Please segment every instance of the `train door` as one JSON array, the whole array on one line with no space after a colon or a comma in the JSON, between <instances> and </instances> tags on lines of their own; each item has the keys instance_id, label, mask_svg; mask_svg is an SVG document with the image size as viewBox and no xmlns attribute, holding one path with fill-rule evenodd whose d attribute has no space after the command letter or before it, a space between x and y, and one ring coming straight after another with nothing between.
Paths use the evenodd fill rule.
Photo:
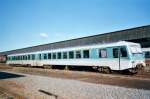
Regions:
<instances>
[{"instance_id":1,"label":"train door","mask_svg":"<svg viewBox=\"0 0 150 99\"><path fill-rule=\"evenodd\" d=\"M123 47L119 47L113 48L113 59L114 57L117 62L115 62L116 68L117 70L121 70L121 68L126 67L128 64L128 58L127 60L128 57L127 50L125 46L121 46Z\"/></svg>"},{"instance_id":2,"label":"train door","mask_svg":"<svg viewBox=\"0 0 150 99\"><path fill-rule=\"evenodd\" d=\"M128 67L129 63L127 51L127 48L125 46L121 46L119 49L119 58L120 56L119 60L120 58L119 62L120 66L119 64L120 68L118 69L123 69Z\"/></svg>"},{"instance_id":3,"label":"train door","mask_svg":"<svg viewBox=\"0 0 150 99\"><path fill-rule=\"evenodd\" d=\"M113 65L115 66L113 66L115 70L120 70L120 48L118 47L116 47L112 49L113 55Z\"/></svg>"}]
</instances>

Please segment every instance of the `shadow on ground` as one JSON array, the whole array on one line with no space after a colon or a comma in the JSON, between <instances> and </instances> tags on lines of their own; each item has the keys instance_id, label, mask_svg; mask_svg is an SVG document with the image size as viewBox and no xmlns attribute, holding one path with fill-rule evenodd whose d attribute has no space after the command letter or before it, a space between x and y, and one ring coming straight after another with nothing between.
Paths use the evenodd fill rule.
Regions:
<instances>
[{"instance_id":1,"label":"shadow on ground","mask_svg":"<svg viewBox=\"0 0 150 99\"><path fill-rule=\"evenodd\" d=\"M3 79L18 78L19 77L26 77L23 75L15 74L11 73L3 72L0 71L0 80Z\"/></svg>"}]
</instances>

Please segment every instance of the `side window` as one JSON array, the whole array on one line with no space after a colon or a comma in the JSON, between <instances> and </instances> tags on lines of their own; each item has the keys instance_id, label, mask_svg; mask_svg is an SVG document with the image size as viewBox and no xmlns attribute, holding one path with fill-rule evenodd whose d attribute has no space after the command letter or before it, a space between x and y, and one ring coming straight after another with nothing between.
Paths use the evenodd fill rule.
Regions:
<instances>
[{"instance_id":1,"label":"side window","mask_svg":"<svg viewBox=\"0 0 150 99\"><path fill-rule=\"evenodd\" d=\"M83 58L89 58L89 50L83 50Z\"/></svg>"},{"instance_id":2,"label":"side window","mask_svg":"<svg viewBox=\"0 0 150 99\"><path fill-rule=\"evenodd\" d=\"M48 53L48 59L51 59L51 53Z\"/></svg>"},{"instance_id":3,"label":"side window","mask_svg":"<svg viewBox=\"0 0 150 99\"><path fill-rule=\"evenodd\" d=\"M28 55L28 60L30 60L30 55Z\"/></svg>"},{"instance_id":4,"label":"side window","mask_svg":"<svg viewBox=\"0 0 150 99\"><path fill-rule=\"evenodd\" d=\"M56 53L53 53L52 55L52 59L56 59Z\"/></svg>"},{"instance_id":5,"label":"side window","mask_svg":"<svg viewBox=\"0 0 150 99\"><path fill-rule=\"evenodd\" d=\"M67 59L67 52L63 52L63 59Z\"/></svg>"},{"instance_id":6,"label":"side window","mask_svg":"<svg viewBox=\"0 0 150 99\"><path fill-rule=\"evenodd\" d=\"M47 54L45 52L44 57L44 59L47 59Z\"/></svg>"},{"instance_id":7,"label":"side window","mask_svg":"<svg viewBox=\"0 0 150 99\"><path fill-rule=\"evenodd\" d=\"M38 54L39 60L41 60L41 54Z\"/></svg>"},{"instance_id":8,"label":"side window","mask_svg":"<svg viewBox=\"0 0 150 99\"><path fill-rule=\"evenodd\" d=\"M120 53L121 57L127 57L127 51L125 47L121 47L120 49Z\"/></svg>"},{"instance_id":9,"label":"side window","mask_svg":"<svg viewBox=\"0 0 150 99\"><path fill-rule=\"evenodd\" d=\"M77 60L79 58L81 58L81 51L76 51L76 56Z\"/></svg>"},{"instance_id":10,"label":"side window","mask_svg":"<svg viewBox=\"0 0 150 99\"><path fill-rule=\"evenodd\" d=\"M99 52L99 58L107 58L107 50L105 49L100 49Z\"/></svg>"},{"instance_id":11,"label":"side window","mask_svg":"<svg viewBox=\"0 0 150 99\"><path fill-rule=\"evenodd\" d=\"M32 60L35 60L35 56L36 55L32 54Z\"/></svg>"},{"instance_id":12,"label":"side window","mask_svg":"<svg viewBox=\"0 0 150 99\"><path fill-rule=\"evenodd\" d=\"M75 52L71 51L69 53L69 59L73 59L74 57L74 53Z\"/></svg>"},{"instance_id":13,"label":"side window","mask_svg":"<svg viewBox=\"0 0 150 99\"><path fill-rule=\"evenodd\" d=\"M25 60L27 60L27 55L25 55Z\"/></svg>"},{"instance_id":14,"label":"side window","mask_svg":"<svg viewBox=\"0 0 150 99\"><path fill-rule=\"evenodd\" d=\"M60 59L61 59L61 52L58 52L57 54L57 58Z\"/></svg>"},{"instance_id":15,"label":"side window","mask_svg":"<svg viewBox=\"0 0 150 99\"><path fill-rule=\"evenodd\" d=\"M118 58L119 54L119 52L118 48L113 48L113 58Z\"/></svg>"},{"instance_id":16,"label":"side window","mask_svg":"<svg viewBox=\"0 0 150 99\"><path fill-rule=\"evenodd\" d=\"M23 60L25 60L25 56L23 54Z\"/></svg>"},{"instance_id":17,"label":"side window","mask_svg":"<svg viewBox=\"0 0 150 99\"><path fill-rule=\"evenodd\" d=\"M150 58L150 52L146 51L148 52L145 52L145 58Z\"/></svg>"}]
</instances>

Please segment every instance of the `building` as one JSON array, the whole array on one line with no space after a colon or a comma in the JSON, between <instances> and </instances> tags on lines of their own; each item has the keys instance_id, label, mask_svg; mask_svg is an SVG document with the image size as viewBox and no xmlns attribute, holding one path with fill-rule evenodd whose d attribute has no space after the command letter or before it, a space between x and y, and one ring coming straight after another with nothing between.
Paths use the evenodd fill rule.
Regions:
<instances>
[{"instance_id":1,"label":"building","mask_svg":"<svg viewBox=\"0 0 150 99\"><path fill-rule=\"evenodd\" d=\"M101 43L105 43L121 41L129 41L133 42L140 43L143 48L145 48L150 47L150 25L146 25L148 26L143 26L129 29L123 30L107 33L101 34L85 37L74 39L63 41L57 42L46 44L35 46L19 49L9 51L1 52L0 51L0 56L3 56L12 54L23 53L39 51L54 49L69 47L79 46L86 45Z\"/></svg>"}]
</instances>

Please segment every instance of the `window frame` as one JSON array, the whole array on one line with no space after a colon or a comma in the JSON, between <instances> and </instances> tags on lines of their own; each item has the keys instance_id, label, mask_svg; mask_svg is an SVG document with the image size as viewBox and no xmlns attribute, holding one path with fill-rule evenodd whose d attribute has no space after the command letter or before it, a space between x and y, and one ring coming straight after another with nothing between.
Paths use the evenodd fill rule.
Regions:
<instances>
[{"instance_id":1,"label":"window frame","mask_svg":"<svg viewBox=\"0 0 150 99\"><path fill-rule=\"evenodd\" d=\"M52 53L52 59L56 59L57 58L56 53Z\"/></svg>"},{"instance_id":2,"label":"window frame","mask_svg":"<svg viewBox=\"0 0 150 99\"><path fill-rule=\"evenodd\" d=\"M63 52L62 57L64 59L68 59L68 54L67 56L68 53L67 52Z\"/></svg>"},{"instance_id":3,"label":"window frame","mask_svg":"<svg viewBox=\"0 0 150 99\"><path fill-rule=\"evenodd\" d=\"M75 58L77 59L81 59L82 57L82 55L81 50L77 50L76 52L75 50ZM76 56L79 55L79 57ZM80 53L77 53L78 52Z\"/></svg>"},{"instance_id":4,"label":"window frame","mask_svg":"<svg viewBox=\"0 0 150 99\"><path fill-rule=\"evenodd\" d=\"M75 55L74 56L74 51L69 51L68 54L69 54L68 57L70 59L74 59ZM70 57L71 55L72 53L72 57Z\"/></svg>"},{"instance_id":5,"label":"window frame","mask_svg":"<svg viewBox=\"0 0 150 99\"><path fill-rule=\"evenodd\" d=\"M89 49L85 49L84 51L83 49L83 58L87 58L86 59L90 58L90 50ZM88 55L86 57L85 55L85 51L88 51Z\"/></svg>"},{"instance_id":6,"label":"window frame","mask_svg":"<svg viewBox=\"0 0 150 99\"><path fill-rule=\"evenodd\" d=\"M100 48L102 49L98 49L98 57L101 58L108 58L108 53L107 48ZM102 51L105 51L105 56L101 55L103 54Z\"/></svg>"}]
</instances>

